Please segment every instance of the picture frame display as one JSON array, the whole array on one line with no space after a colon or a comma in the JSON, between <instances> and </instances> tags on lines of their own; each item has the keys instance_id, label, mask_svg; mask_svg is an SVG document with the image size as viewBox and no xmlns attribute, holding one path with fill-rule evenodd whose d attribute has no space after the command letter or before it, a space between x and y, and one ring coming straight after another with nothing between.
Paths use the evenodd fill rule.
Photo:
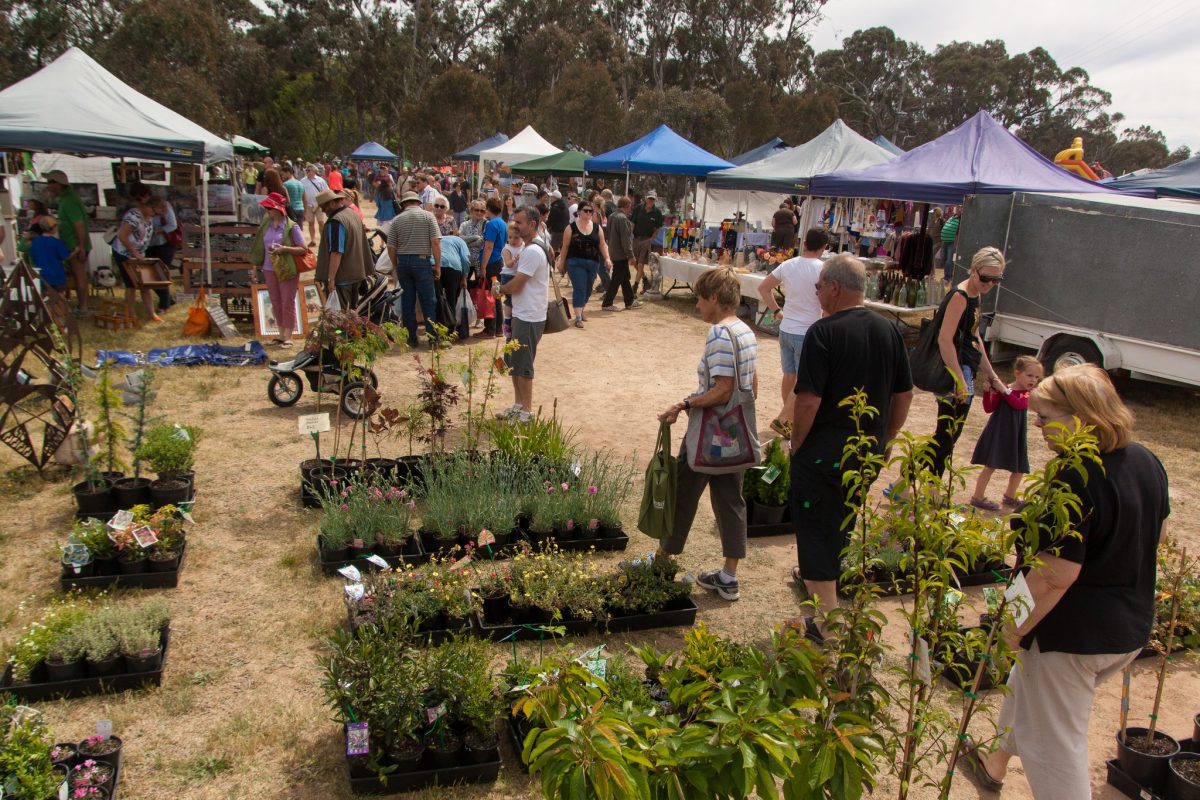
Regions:
<instances>
[{"instance_id":1,"label":"picture frame display","mask_svg":"<svg viewBox=\"0 0 1200 800\"><path fill-rule=\"evenodd\" d=\"M265 285L255 284L251 286L251 302L255 333L259 337L279 338L281 334L271 301L268 289ZM305 338L309 324L307 310L302 304L305 293L303 286L296 294L294 301L295 319L294 328L289 338Z\"/></svg>"}]
</instances>

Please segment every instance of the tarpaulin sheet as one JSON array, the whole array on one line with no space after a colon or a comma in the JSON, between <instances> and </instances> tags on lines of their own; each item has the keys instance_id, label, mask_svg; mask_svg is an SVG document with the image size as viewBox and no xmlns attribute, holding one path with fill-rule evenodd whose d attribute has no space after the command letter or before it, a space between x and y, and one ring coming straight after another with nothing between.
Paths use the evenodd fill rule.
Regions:
<instances>
[{"instance_id":1,"label":"tarpaulin sheet","mask_svg":"<svg viewBox=\"0 0 1200 800\"><path fill-rule=\"evenodd\" d=\"M153 349L146 353L136 353L131 351L101 350L97 352L97 368L107 360L119 366L139 366L143 365L168 366L246 366L261 365L267 361L268 355L264 347L257 341L251 341L242 347L229 347L216 344L204 344L184 345L159 349Z\"/></svg>"}]
</instances>

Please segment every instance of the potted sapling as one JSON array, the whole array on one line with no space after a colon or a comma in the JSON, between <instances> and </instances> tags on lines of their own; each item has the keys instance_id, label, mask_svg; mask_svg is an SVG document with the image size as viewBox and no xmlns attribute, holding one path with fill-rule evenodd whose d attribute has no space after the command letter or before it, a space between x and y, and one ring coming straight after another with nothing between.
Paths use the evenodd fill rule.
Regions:
<instances>
[{"instance_id":1,"label":"potted sapling","mask_svg":"<svg viewBox=\"0 0 1200 800\"><path fill-rule=\"evenodd\" d=\"M128 374L126 381L130 386L129 392L134 400L134 408L132 413L122 413L124 417L130 421L132 428L125 443L133 458L132 463L133 475L119 479L114 484L114 495L120 509L129 509L136 505L152 503L149 479L141 475L142 458L137 454L145 439L145 434L148 427L157 422L159 418L148 415L148 407L153 395L151 388L154 376L153 368L147 367L137 373Z\"/></svg>"},{"instance_id":2,"label":"potted sapling","mask_svg":"<svg viewBox=\"0 0 1200 800\"><path fill-rule=\"evenodd\" d=\"M112 513L114 501L111 482L102 475L102 460L96 447L94 426L83 418L81 414L84 379L78 363L72 355L65 339L57 328L52 328L51 333L55 349L59 355L58 362L63 370L65 402L75 413L75 420L70 433L75 446L76 463L81 469L83 480L71 486L80 514L108 515Z\"/></svg>"},{"instance_id":3,"label":"potted sapling","mask_svg":"<svg viewBox=\"0 0 1200 800\"><path fill-rule=\"evenodd\" d=\"M87 548L92 557L93 571L95 575L111 575L117 573L117 554L115 545L104 522L93 519L76 521L71 537Z\"/></svg>"},{"instance_id":4,"label":"potted sapling","mask_svg":"<svg viewBox=\"0 0 1200 800\"><path fill-rule=\"evenodd\" d=\"M87 546L73 536L68 538L67 544L62 547L62 555L60 559L63 577L70 578L89 577L94 571L94 561L92 553Z\"/></svg>"},{"instance_id":5,"label":"potted sapling","mask_svg":"<svg viewBox=\"0 0 1200 800\"><path fill-rule=\"evenodd\" d=\"M192 498L194 476L192 472L197 441L202 430L195 426L159 424L148 429L145 434L145 441L137 452L139 457L147 461L158 477L150 486L153 503L157 506L187 502Z\"/></svg>"},{"instance_id":6,"label":"potted sapling","mask_svg":"<svg viewBox=\"0 0 1200 800\"><path fill-rule=\"evenodd\" d=\"M781 438L774 438L764 450L762 464L747 471L743 482L754 525L778 524L782 521L786 511L789 481L789 455L783 444L785 440Z\"/></svg>"},{"instance_id":7,"label":"potted sapling","mask_svg":"<svg viewBox=\"0 0 1200 800\"><path fill-rule=\"evenodd\" d=\"M125 466L119 457L118 448L127 433L118 418L120 414L121 396L112 385L111 377L110 362L106 361L98 372L96 392L97 414L94 431L100 446L100 458L103 469L102 476L112 484L124 477Z\"/></svg>"},{"instance_id":8,"label":"potted sapling","mask_svg":"<svg viewBox=\"0 0 1200 800\"><path fill-rule=\"evenodd\" d=\"M498 759L499 735L496 724L508 709L508 701L491 675L488 659L484 659L462 677L459 689L461 719L468 727L463 736L464 761L477 764Z\"/></svg>"}]
</instances>

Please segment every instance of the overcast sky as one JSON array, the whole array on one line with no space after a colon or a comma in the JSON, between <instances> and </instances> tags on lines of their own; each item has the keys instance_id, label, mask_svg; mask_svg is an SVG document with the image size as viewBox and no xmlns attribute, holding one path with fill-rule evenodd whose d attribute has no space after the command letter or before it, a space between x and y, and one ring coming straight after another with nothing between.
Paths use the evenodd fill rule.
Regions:
<instances>
[{"instance_id":1,"label":"overcast sky","mask_svg":"<svg viewBox=\"0 0 1200 800\"><path fill-rule=\"evenodd\" d=\"M1200 3L1195 0L1005 0L982 2L975 0L828 0L823 17L813 35L813 47L818 51L840 46L841 40L858 29L881 25L892 28L900 38L921 44L927 51L950 41L981 42L995 37L1004 40L1010 55L1043 46L1062 68L1081 66L1089 73L1092 84L1112 93L1113 109L1126 115L1122 127L1146 124L1164 132L1171 150L1186 143L1194 153L1200 150Z\"/></svg>"}]
</instances>

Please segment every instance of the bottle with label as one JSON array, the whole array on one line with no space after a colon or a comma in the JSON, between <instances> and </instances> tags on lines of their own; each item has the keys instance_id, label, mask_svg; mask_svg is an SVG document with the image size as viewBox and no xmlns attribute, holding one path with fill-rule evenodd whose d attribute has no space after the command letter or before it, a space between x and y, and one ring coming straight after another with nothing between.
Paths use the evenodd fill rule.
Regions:
<instances>
[{"instance_id":1,"label":"bottle with label","mask_svg":"<svg viewBox=\"0 0 1200 800\"><path fill-rule=\"evenodd\" d=\"M920 307L927 305L928 297L926 290L926 283L921 281L917 289L916 300L916 306Z\"/></svg>"}]
</instances>

